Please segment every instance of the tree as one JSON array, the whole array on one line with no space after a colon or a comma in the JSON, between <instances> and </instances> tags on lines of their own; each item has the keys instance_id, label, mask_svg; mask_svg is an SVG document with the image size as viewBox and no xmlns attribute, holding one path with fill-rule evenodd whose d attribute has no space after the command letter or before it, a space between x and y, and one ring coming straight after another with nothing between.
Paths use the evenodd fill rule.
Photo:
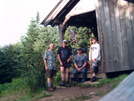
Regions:
<instances>
[{"instance_id":1,"label":"tree","mask_svg":"<svg viewBox=\"0 0 134 101\"><path fill-rule=\"evenodd\" d=\"M20 57L19 56L20 52L18 51L20 48L18 44L14 44L16 45L9 45L5 46L0 49L0 84L6 83L7 82L11 82L13 77L14 78L21 76L20 75L20 71L19 71L21 67L20 64L20 60L19 62Z\"/></svg>"},{"instance_id":2,"label":"tree","mask_svg":"<svg viewBox=\"0 0 134 101\"><path fill-rule=\"evenodd\" d=\"M85 27L80 27L78 28L74 26L70 26L72 27L68 27L65 33L65 39L69 41L69 45L72 49L75 48L81 47L82 48L89 48L90 44L89 42L89 38L93 36L93 34L91 30ZM73 41L72 39L72 34L71 30L73 30L75 34L75 37Z\"/></svg>"}]
</instances>

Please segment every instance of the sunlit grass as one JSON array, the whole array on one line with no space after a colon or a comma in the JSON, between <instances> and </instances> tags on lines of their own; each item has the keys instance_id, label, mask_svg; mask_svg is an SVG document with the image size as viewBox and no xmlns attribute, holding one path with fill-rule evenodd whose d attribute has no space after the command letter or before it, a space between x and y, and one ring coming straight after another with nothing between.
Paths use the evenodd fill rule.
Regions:
<instances>
[{"instance_id":1,"label":"sunlit grass","mask_svg":"<svg viewBox=\"0 0 134 101\"><path fill-rule=\"evenodd\" d=\"M128 74L124 74L119 76L120 77L112 78L112 79L109 79L107 78L107 79L99 79L99 80L97 80L99 83L98 84L81 84L79 86L84 88L88 88L88 87L98 87L98 88L104 85L104 84L108 84L108 83L114 83L112 87L115 88L124 79L128 76ZM114 82L115 82L115 83Z\"/></svg>"}]
</instances>

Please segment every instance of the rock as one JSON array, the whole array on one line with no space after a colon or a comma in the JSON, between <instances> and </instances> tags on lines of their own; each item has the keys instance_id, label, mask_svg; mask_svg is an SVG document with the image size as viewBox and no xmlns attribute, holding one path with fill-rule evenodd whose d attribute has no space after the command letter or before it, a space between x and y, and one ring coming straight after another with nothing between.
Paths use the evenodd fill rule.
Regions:
<instances>
[{"instance_id":1,"label":"rock","mask_svg":"<svg viewBox=\"0 0 134 101\"><path fill-rule=\"evenodd\" d=\"M57 88L67 89L65 88L67 87L61 86L57 86Z\"/></svg>"}]
</instances>

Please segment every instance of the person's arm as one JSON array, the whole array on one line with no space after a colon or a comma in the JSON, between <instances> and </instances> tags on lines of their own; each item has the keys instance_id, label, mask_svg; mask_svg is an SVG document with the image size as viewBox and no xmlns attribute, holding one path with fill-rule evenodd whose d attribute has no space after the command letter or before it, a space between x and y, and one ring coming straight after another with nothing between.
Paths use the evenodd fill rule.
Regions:
<instances>
[{"instance_id":1,"label":"person's arm","mask_svg":"<svg viewBox=\"0 0 134 101\"><path fill-rule=\"evenodd\" d=\"M72 56L71 54L67 60L67 62L70 62L72 57Z\"/></svg>"},{"instance_id":2,"label":"person's arm","mask_svg":"<svg viewBox=\"0 0 134 101\"><path fill-rule=\"evenodd\" d=\"M76 62L76 56L75 56L73 61L74 63L74 67L78 70L79 70L78 66Z\"/></svg>"},{"instance_id":3,"label":"person's arm","mask_svg":"<svg viewBox=\"0 0 134 101\"><path fill-rule=\"evenodd\" d=\"M48 70L47 61L45 58L44 61L45 69Z\"/></svg>"},{"instance_id":4,"label":"person's arm","mask_svg":"<svg viewBox=\"0 0 134 101\"><path fill-rule=\"evenodd\" d=\"M87 62L84 62L83 66L79 69L83 69L85 66L86 68Z\"/></svg>"},{"instance_id":5,"label":"person's arm","mask_svg":"<svg viewBox=\"0 0 134 101\"><path fill-rule=\"evenodd\" d=\"M58 53L57 57L60 64L62 67L63 64L60 57L60 52L61 48L59 46L58 50L57 55Z\"/></svg>"},{"instance_id":6,"label":"person's arm","mask_svg":"<svg viewBox=\"0 0 134 101\"><path fill-rule=\"evenodd\" d=\"M81 68L81 69L85 67L86 67L88 61L87 56L84 55L84 63L82 67Z\"/></svg>"},{"instance_id":7,"label":"person's arm","mask_svg":"<svg viewBox=\"0 0 134 101\"><path fill-rule=\"evenodd\" d=\"M77 64L75 62L74 64L75 68L78 69L79 69Z\"/></svg>"},{"instance_id":8,"label":"person's arm","mask_svg":"<svg viewBox=\"0 0 134 101\"><path fill-rule=\"evenodd\" d=\"M92 49L92 45L90 48L89 55L89 61L92 62L92 51L91 47Z\"/></svg>"},{"instance_id":9,"label":"person's arm","mask_svg":"<svg viewBox=\"0 0 134 101\"><path fill-rule=\"evenodd\" d=\"M69 50L69 59L68 57L67 62L70 62L72 57L72 53L70 48Z\"/></svg>"},{"instance_id":10,"label":"person's arm","mask_svg":"<svg viewBox=\"0 0 134 101\"><path fill-rule=\"evenodd\" d=\"M47 61L47 51L46 51L43 58L44 60L45 69L48 70Z\"/></svg>"},{"instance_id":11,"label":"person's arm","mask_svg":"<svg viewBox=\"0 0 134 101\"><path fill-rule=\"evenodd\" d=\"M60 65L62 66L63 64L60 58L60 54L57 55Z\"/></svg>"}]
</instances>

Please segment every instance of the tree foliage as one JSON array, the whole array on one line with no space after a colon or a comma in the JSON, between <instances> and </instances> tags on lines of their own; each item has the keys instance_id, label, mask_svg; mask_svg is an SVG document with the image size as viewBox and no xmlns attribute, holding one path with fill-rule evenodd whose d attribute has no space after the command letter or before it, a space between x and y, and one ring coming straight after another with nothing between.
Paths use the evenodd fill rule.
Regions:
<instances>
[{"instance_id":1,"label":"tree foliage","mask_svg":"<svg viewBox=\"0 0 134 101\"><path fill-rule=\"evenodd\" d=\"M18 51L20 48L17 43L16 45L15 45L11 45L5 46L4 47L0 49L0 84L2 84L6 82L11 82L12 80L12 78L16 78L16 77L20 76L20 70L21 68L19 60L20 62L20 55L19 57L20 51Z\"/></svg>"},{"instance_id":2,"label":"tree foliage","mask_svg":"<svg viewBox=\"0 0 134 101\"><path fill-rule=\"evenodd\" d=\"M35 21L33 18L31 21L28 29L26 35L21 37L21 41L16 44L12 45L5 46L1 48L0 49L0 83L11 82L13 78L21 77L27 85L31 90L32 91L36 91L41 88L46 88L46 80L44 66L43 60L43 56L46 50L47 50L50 43L54 43L55 45L56 53L59 46L59 38L58 29L55 25L55 27L46 27L39 25L39 14L38 12ZM89 42L89 38L93 35L91 30L85 27L84 28L82 27L78 28L73 26L72 27L68 27L68 28L65 33L65 38L68 42L68 44L72 49L75 48L81 47L84 48L88 48L90 43ZM70 30L72 30L72 28L75 32L75 40L72 40L72 34ZM60 75L59 73L57 77L55 77L59 82L60 76ZM55 79L54 81L57 83L58 83ZM58 64L57 62L57 66L58 68Z\"/></svg>"}]
</instances>

